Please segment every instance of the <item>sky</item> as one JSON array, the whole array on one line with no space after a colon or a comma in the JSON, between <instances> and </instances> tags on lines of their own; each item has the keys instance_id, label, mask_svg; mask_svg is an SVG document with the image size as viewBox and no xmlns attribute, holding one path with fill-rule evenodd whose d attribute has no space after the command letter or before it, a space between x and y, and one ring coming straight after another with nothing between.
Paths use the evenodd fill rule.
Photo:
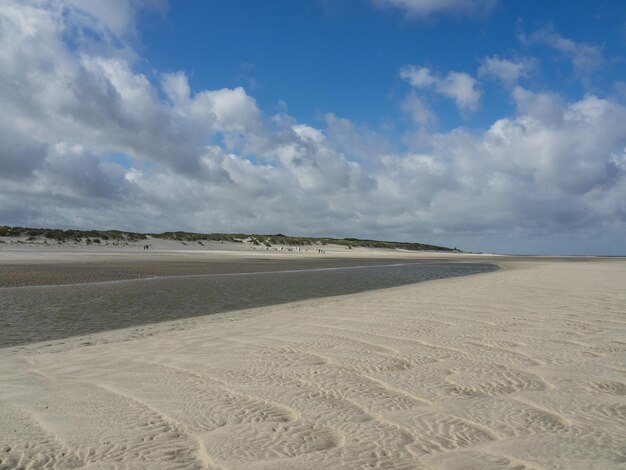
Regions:
<instances>
[{"instance_id":1,"label":"sky","mask_svg":"<svg viewBox=\"0 0 626 470\"><path fill-rule=\"evenodd\" d=\"M552 254L626 255L626 3L621 0L560 1L464 0L237 0L222 1L110 0L0 0L0 225L144 231L236 232L367 238L428 243L481 252Z\"/></svg>"}]
</instances>

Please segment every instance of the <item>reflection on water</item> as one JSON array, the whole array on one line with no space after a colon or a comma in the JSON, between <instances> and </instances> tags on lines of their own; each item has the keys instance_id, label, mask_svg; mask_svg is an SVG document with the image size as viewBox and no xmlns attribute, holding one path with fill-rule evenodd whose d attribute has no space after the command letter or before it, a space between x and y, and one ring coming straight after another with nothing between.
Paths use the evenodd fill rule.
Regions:
<instances>
[{"instance_id":1,"label":"reflection on water","mask_svg":"<svg viewBox=\"0 0 626 470\"><path fill-rule=\"evenodd\" d=\"M92 284L38 287L6 288L0 290L0 347L68 337L168 320L172 320L247 308L277 304L304 299L354 293L430 280L492 271L496 269L494 265L475 263L399 263L385 266L354 266L339 268L245 274L231 274L161 278Z\"/></svg>"}]
</instances>

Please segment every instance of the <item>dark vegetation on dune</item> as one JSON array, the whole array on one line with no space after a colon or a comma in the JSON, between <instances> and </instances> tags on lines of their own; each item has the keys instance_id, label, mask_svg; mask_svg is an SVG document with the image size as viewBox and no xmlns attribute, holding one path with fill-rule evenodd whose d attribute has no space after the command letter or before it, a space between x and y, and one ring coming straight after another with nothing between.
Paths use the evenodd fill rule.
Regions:
<instances>
[{"instance_id":1,"label":"dark vegetation on dune","mask_svg":"<svg viewBox=\"0 0 626 470\"><path fill-rule=\"evenodd\" d=\"M459 251L451 248L419 243L383 241L353 238L306 237L290 236L281 234L269 235L246 234L240 233L200 233L179 231L148 234L115 230L73 230L0 226L0 237L26 237L27 241L46 240L53 240L59 243L79 243L98 244L103 242L120 243L134 242L154 238L185 242L222 241L240 243L244 241L251 241L254 245L270 247L276 245L300 246L333 244L344 246L348 249L355 247L402 249L417 251Z\"/></svg>"}]
</instances>

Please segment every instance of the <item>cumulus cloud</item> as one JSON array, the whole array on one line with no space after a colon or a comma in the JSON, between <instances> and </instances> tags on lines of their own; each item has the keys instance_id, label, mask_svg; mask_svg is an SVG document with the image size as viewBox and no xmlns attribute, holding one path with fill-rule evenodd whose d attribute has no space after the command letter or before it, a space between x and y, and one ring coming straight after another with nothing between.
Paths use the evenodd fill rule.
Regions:
<instances>
[{"instance_id":1,"label":"cumulus cloud","mask_svg":"<svg viewBox=\"0 0 626 470\"><path fill-rule=\"evenodd\" d=\"M125 10L127 3L109 3L120 12L85 11L71 3L7 2L0 11L0 107L0 224L148 230L246 231L404 239L455 245L462 248L512 250L524 245L524 240L541 240L545 246L565 235L578 240L578 251L589 251L595 239L599 250L623 246L626 212L626 106L591 94L573 102L548 91L538 92L515 85L513 71L498 78L509 77L516 112L495 121L484 130L459 128L439 134L420 128L419 145L401 147L375 130L330 113L318 128L285 114L268 115L244 88L192 90L184 70L150 77L138 72L126 36L131 35L136 14ZM427 68L407 66L400 73L414 88L402 107L420 126L436 119L417 91L432 91L452 99L461 110L476 109L481 95L474 77L455 71L441 77ZM84 26L86 13L106 37L99 48L81 47L82 36L74 21Z\"/></svg>"},{"instance_id":2,"label":"cumulus cloud","mask_svg":"<svg viewBox=\"0 0 626 470\"><path fill-rule=\"evenodd\" d=\"M347 119L339 117L332 113L328 113L325 117L326 128L325 132L331 145L338 151L345 155L349 158L358 159L371 165L376 164L379 156L391 152L392 145L387 138L365 126L360 126Z\"/></svg>"},{"instance_id":3,"label":"cumulus cloud","mask_svg":"<svg viewBox=\"0 0 626 470\"><path fill-rule=\"evenodd\" d=\"M413 17L422 18L441 13L464 14L483 14L490 11L497 3L497 0L372 0L374 4L382 7L397 8L405 12L406 16Z\"/></svg>"},{"instance_id":4,"label":"cumulus cloud","mask_svg":"<svg viewBox=\"0 0 626 470\"><path fill-rule=\"evenodd\" d=\"M0 150L0 177L9 178L22 178L31 175L34 170L43 164L46 154L46 144L32 137L16 123L4 116L0 117Z\"/></svg>"},{"instance_id":5,"label":"cumulus cloud","mask_svg":"<svg viewBox=\"0 0 626 470\"><path fill-rule=\"evenodd\" d=\"M558 115L552 110L552 116L548 117L544 114L535 115L535 109L531 109L531 114L523 114L514 119L503 119L495 123L486 134L487 142L495 149L499 149L500 161L506 156L507 163L503 168L511 172L531 177L536 187L558 194L563 198L580 196L581 200L594 191L608 189L624 176L624 166L615 156L626 139L626 133L618 123L626 117L626 108L590 95L579 101L562 107Z\"/></svg>"},{"instance_id":6,"label":"cumulus cloud","mask_svg":"<svg viewBox=\"0 0 626 470\"><path fill-rule=\"evenodd\" d=\"M526 115L549 126L553 126L561 121L563 117L563 109L565 105L565 101L563 97L555 93L547 92L533 92L517 85L512 91L512 97L515 103L517 111L519 115Z\"/></svg>"},{"instance_id":7,"label":"cumulus cloud","mask_svg":"<svg viewBox=\"0 0 626 470\"><path fill-rule=\"evenodd\" d=\"M103 2L96 0L64 0L67 6L66 13L72 16L72 25L93 30L101 33L108 31L114 36L122 36L135 33L135 26L138 13L142 10L150 9L164 12L167 8L166 0L110 0Z\"/></svg>"},{"instance_id":8,"label":"cumulus cloud","mask_svg":"<svg viewBox=\"0 0 626 470\"><path fill-rule=\"evenodd\" d=\"M478 76L496 79L506 86L511 86L517 83L520 78L526 77L534 66L534 62L530 60L512 61L500 58L496 56L485 57L478 70Z\"/></svg>"},{"instance_id":9,"label":"cumulus cloud","mask_svg":"<svg viewBox=\"0 0 626 470\"><path fill-rule=\"evenodd\" d=\"M119 9L118 13L67 3L61 9L44 4L15 2L1 12L0 33L2 40L0 76L3 84L0 100L12 118L0 121L0 135L6 137L0 153L0 176L23 201L39 196L42 204L57 199L77 213L83 210L85 198L105 198L118 204L133 205L154 214L159 207L168 217L180 218L181 203L187 201L188 220L180 226L188 226L193 214L202 204L195 202L205 198L209 205L221 206L220 212L243 211L241 215L198 220L209 229L208 220L220 220L218 229L255 227L256 216L250 219L252 198L262 204L266 229L271 229L279 210L277 201L319 200L319 213L328 208L328 196L334 193L368 192L376 183L359 165L336 150L322 131L285 117L268 118L243 88L192 91L183 72L164 74L157 84L133 69L132 56L120 55L117 45L96 53L68 44L64 35L69 30L75 31L74 22L85 23L84 15L90 14L89 22L121 41L125 33L119 30L133 27L127 2L111 3L110 9ZM68 216L70 209L48 211L50 224L74 224L78 218ZM111 154L127 155L133 168L126 168L107 158ZM245 157L250 153L266 160L267 164L253 164ZM34 220L36 211L10 212L28 214ZM224 147L210 144L216 136ZM132 227L142 228L141 222L133 220ZM237 204L239 196L249 201ZM27 185L16 184L21 177Z\"/></svg>"},{"instance_id":10,"label":"cumulus cloud","mask_svg":"<svg viewBox=\"0 0 626 470\"><path fill-rule=\"evenodd\" d=\"M425 125L436 121L437 117L436 115L425 102L413 93L408 95L402 104L402 110L410 116L414 123L421 125Z\"/></svg>"},{"instance_id":11,"label":"cumulus cloud","mask_svg":"<svg viewBox=\"0 0 626 470\"><path fill-rule=\"evenodd\" d=\"M482 93L478 88L478 83L470 74L452 71L442 77L433 75L429 68L423 67L417 67L413 65L406 65L400 71L400 77L406 80L413 87L417 89L432 89L438 93L453 100L459 109L464 110L477 110Z\"/></svg>"},{"instance_id":12,"label":"cumulus cloud","mask_svg":"<svg viewBox=\"0 0 626 470\"><path fill-rule=\"evenodd\" d=\"M528 36L522 35L521 38L522 43L529 44L543 44L561 53L571 60L573 69L579 77L584 78L596 71L604 64L604 59L601 47L581 42L574 41L559 34L551 27L546 27L536 31Z\"/></svg>"},{"instance_id":13,"label":"cumulus cloud","mask_svg":"<svg viewBox=\"0 0 626 470\"><path fill-rule=\"evenodd\" d=\"M186 77L182 71L174 74L165 74L162 86L172 106L171 111L177 116L201 128L200 130L205 133L243 133L252 132L259 127L260 112L254 99L248 95L242 87L231 89L207 90L192 96Z\"/></svg>"},{"instance_id":14,"label":"cumulus cloud","mask_svg":"<svg viewBox=\"0 0 626 470\"><path fill-rule=\"evenodd\" d=\"M624 203L618 200L624 193L626 178L626 162L624 155L626 132L619 123L626 118L626 108L613 102L590 95L576 102L567 103L562 99L517 89L520 107L517 116L497 120L483 133L478 134L459 129L447 133L431 135L430 150L426 155L446 170L439 175L441 179L428 190L428 209L420 214L421 221L435 228L440 236L445 238L448 234L475 233L492 240L505 237L523 247L523 238L542 237L546 245L558 250L558 245L553 243L553 237L588 237L587 243L592 244L593 238L613 234L612 243L620 247L618 231L625 227Z\"/></svg>"}]
</instances>

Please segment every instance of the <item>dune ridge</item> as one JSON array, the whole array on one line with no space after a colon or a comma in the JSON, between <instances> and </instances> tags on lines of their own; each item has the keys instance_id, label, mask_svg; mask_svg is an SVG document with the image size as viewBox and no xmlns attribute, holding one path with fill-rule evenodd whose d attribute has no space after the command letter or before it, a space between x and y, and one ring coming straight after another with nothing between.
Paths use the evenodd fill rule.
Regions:
<instances>
[{"instance_id":1,"label":"dune ridge","mask_svg":"<svg viewBox=\"0 0 626 470\"><path fill-rule=\"evenodd\" d=\"M286 304L4 349L0 353L0 468L215 468L258 469L305 468L588 469L624 468L626 464L626 262L611 260L557 262L539 261L505 262L506 270L351 295Z\"/></svg>"}]
</instances>

